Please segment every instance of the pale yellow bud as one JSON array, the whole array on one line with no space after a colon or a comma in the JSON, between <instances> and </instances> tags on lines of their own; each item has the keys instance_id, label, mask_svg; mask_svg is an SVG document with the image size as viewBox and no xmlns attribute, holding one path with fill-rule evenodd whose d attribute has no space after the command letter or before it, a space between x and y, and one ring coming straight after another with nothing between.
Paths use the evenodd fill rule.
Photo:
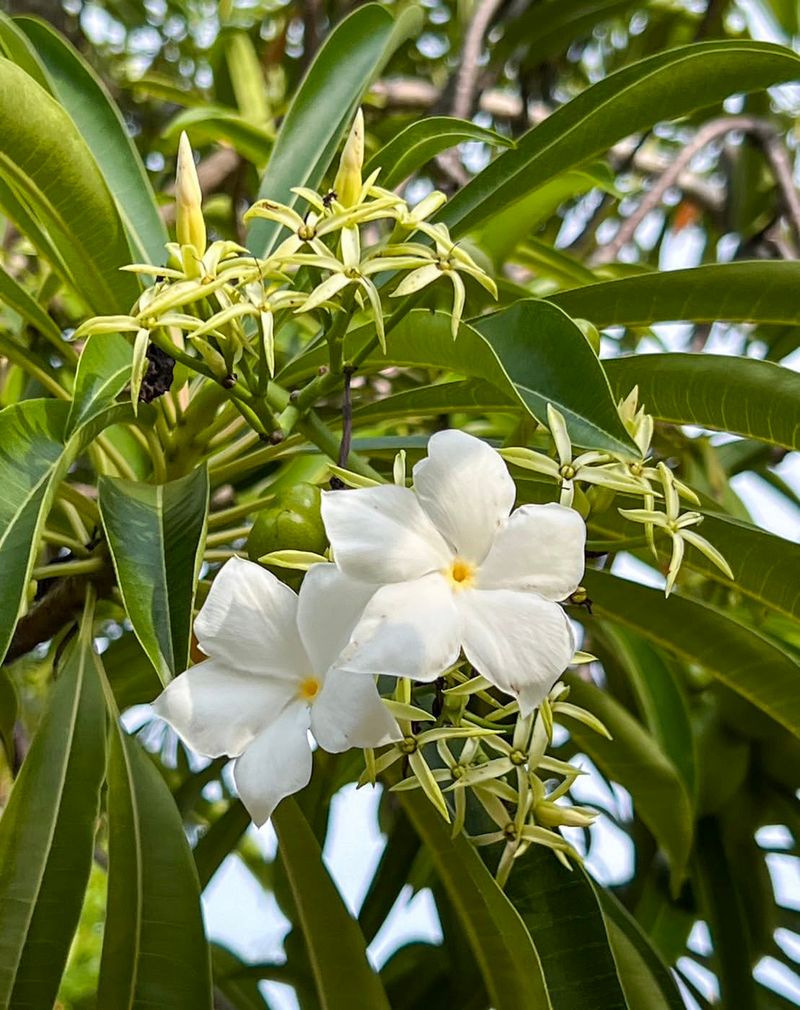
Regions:
<instances>
[{"instance_id":1,"label":"pale yellow bud","mask_svg":"<svg viewBox=\"0 0 800 1010\"><path fill-rule=\"evenodd\" d=\"M202 195L191 146L186 133L182 131L179 144L176 179L176 227L178 243L182 246L190 245L196 250L198 257L202 257L206 248L206 229L202 211Z\"/></svg>"},{"instance_id":2,"label":"pale yellow bud","mask_svg":"<svg viewBox=\"0 0 800 1010\"><path fill-rule=\"evenodd\" d=\"M338 202L345 207L351 207L357 202L362 184L361 172L364 158L364 125L363 112L359 108L343 150L333 188L337 195Z\"/></svg>"}]
</instances>

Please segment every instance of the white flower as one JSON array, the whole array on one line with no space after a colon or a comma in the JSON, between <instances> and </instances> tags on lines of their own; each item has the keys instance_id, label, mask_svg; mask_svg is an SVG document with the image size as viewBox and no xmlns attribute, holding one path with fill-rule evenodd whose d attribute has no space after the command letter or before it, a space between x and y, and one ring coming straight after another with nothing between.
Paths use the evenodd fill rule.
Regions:
<instances>
[{"instance_id":1,"label":"white flower","mask_svg":"<svg viewBox=\"0 0 800 1010\"><path fill-rule=\"evenodd\" d=\"M234 557L222 567L194 624L200 649L210 657L176 678L155 702L155 709L196 752L213 757L229 755L237 758L233 774L241 798L256 824L263 825L282 798L306 786L313 766L308 729L322 748L335 754L353 747L376 747L400 738L398 728L383 704L373 681L331 668L365 603L363 588L343 580L333 565L320 564L308 571L299 597L260 565Z\"/></svg>"},{"instance_id":2,"label":"white flower","mask_svg":"<svg viewBox=\"0 0 800 1010\"><path fill-rule=\"evenodd\" d=\"M575 645L569 621L558 603L576 590L584 568L585 525L577 512L556 504L526 505L511 513L516 488L499 454L480 440L460 431L437 432L429 441L428 456L414 467L414 489L389 485L323 494L322 513L337 565L345 577L372 584L374 593L336 665L351 672L387 674L430 682L455 663L462 647L469 662L498 688L517 697L524 715L540 703L571 660Z\"/></svg>"}]
</instances>

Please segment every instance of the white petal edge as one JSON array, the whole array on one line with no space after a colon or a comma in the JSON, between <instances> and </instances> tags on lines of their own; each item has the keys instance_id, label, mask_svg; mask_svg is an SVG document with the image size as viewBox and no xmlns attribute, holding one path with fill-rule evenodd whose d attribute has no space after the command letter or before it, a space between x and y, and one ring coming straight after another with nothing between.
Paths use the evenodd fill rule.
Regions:
<instances>
[{"instance_id":1,"label":"white petal edge","mask_svg":"<svg viewBox=\"0 0 800 1010\"><path fill-rule=\"evenodd\" d=\"M514 511L500 529L489 553L478 571L478 587L484 589L498 589L503 588L534 592L550 600L564 600L577 589L585 567L586 526L582 518L575 510L553 503L541 505L526 505Z\"/></svg>"},{"instance_id":2,"label":"white petal edge","mask_svg":"<svg viewBox=\"0 0 800 1010\"><path fill-rule=\"evenodd\" d=\"M347 576L335 565L321 563L311 567L305 576L299 594L297 621L301 639L311 664L311 668L319 677L324 677L346 645L369 600L376 591L375 585L358 581Z\"/></svg>"},{"instance_id":3,"label":"white petal edge","mask_svg":"<svg viewBox=\"0 0 800 1010\"><path fill-rule=\"evenodd\" d=\"M195 621L194 628L200 648L205 654L222 661L231 668L258 674L294 678L304 675L308 664L296 628L297 595L259 564L235 557L225 563L216 576L208 596Z\"/></svg>"},{"instance_id":4,"label":"white petal edge","mask_svg":"<svg viewBox=\"0 0 800 1010\"><path fill-rule=\"evenodd\" d=\"M310 722L309 708L305 703L298 701L286 707L277 720L259 734L236 762L234 768L234 778L239 795L254 822L259 826L263 825L269 818L281 799L302 789L310 780L312 768L312 755L308 737Z\"/></svg>"},{"instance_id":5,"label":"white petal edge","mask_svg":"<svg viewBox=\"0 0 800 1010\"><path fill-rule=\"evenodd\" d=\"M167 722L195 752L211 757L240 755L262 729L277 717L295 693L294 683L285 680L263 677L234 670L215 660L207 660L193 667L173 680L153 704L154 712Z\"/></svg>"},{"instance_id":6,"label":"white petal edge","mask_svg":"<svg viewBox=\"0 0 800 1010\"><path fill-rule=\"evenodd\" d=\"M322 518L338 565L343 572L353 578L377 585L416 579L447 566L451 556L444 541L421 507L415 495L410 489L387 485L375 487L322 492Z\"/></svg>"},{"instance_id":7,"label":"white petal edge","mask_svg":"<svg viewBox=\"0 0 800 1010\"><path fill-rule=\"evenodd\" d=\"M574 635L565 613L557 604L530 593L502 589L498 590L465 590L456 599L464 624L463 646L466 656L479 673L500 689L518 699L521 713L525 716L541 703L568 665L575 651Z\"/></svg>"},{"instance_id":8,"label":"white petal edge","mask_svg":"<svg viewBox=\"0 0 800 1010\"><path fill-rule=\"evenodd\" d=\"M461 623L454 601L454 594L443 575L435 573L414 581L384 586L371 598L336 666L351 673L408 677L422 681L432 681L458 659L461 641Z\"/></svg>"},{"instance_id":9,"label":"white petal edge","mask_svg":"<svg viewBox=\"0 0 800 1010\"><path fill-rule=\"evenodd\" d=\"M396 723L381 700L377 689L371 678L341 670L333 670L327 677L321 693L312 706L311 715L311 730L318 743L328 752L337 753L345 751L352 747L378 747L400 739L402 735Z\"/></svg>"},{"instance_id":10,"label":"white petal edge","mask_svg":"<svg viewBox=\"0 0 800 1010\"><path fill-rule=\"evenodd\" d=\"M413 470L414 484L421 506L456 553L478 565L486 557L499 528L509 515L514 504L516 489L505 463L495 450L479 439L459 430L446 430L433 435L428 442L428 456L415 465Z\"/></svg>"}]
</instances>

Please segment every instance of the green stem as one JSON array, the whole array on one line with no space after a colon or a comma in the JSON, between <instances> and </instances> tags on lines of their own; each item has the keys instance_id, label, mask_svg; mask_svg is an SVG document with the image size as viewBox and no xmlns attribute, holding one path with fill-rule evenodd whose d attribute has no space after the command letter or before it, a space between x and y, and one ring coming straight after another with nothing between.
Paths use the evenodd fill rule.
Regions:
<instances>
[{"instance_id":1,"label":"green stem","mask_svg":"<svg viewBox=\"0 0 800 1010\"><path fill-rule=\"evenodd\" d=\"M208 535L206 539L206 548L216 547L231 543L235 540L247 537L250 533L251 525L225 529Z\"/></svg>"},{"instance_id":2,"label":"green stem","mask_svg":"<svg viewBox=\"0 0 800 1010\"><path fill-rule=\"evenodd\" d=\"M231 523L239 520L259 511L274 502L275 493L269 494L230 508L210 513L208 520L208 527L226 526Z\"/></svg>"},{"instance_id":3,"label":"green stem","mask_svg":"<svg viewBox=\"0 0 800 1010\"><path fill-rule=\"evenodd\" d=\"M105 558L94 556L87 558L45 565L34 568L31 578L38 580L49 578L59 578L68 576L88 574L99 571L106 567L108 562Z\"/></svg>"}]
</instances>

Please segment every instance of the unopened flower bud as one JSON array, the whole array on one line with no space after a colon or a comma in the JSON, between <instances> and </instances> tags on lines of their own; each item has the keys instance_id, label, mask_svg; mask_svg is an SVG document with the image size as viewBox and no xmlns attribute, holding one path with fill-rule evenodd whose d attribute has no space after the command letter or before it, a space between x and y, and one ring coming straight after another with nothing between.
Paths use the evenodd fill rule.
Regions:
<instances>
[{"instance_id":1,"label":"unopened flower bud","mask_svg":"<svg viewBox=\"0 0 800 1010\"><path fill-rule=\"evenodd\" d=\"M361 190L362 182L361 172L364 158L364 122L362 110L359 108L355 118L341 156L339 167L333 186L340 204L346 208L353 206L357 201Z\"/></svg>"},{"instance_id":2,"label":"unopened flower bud","mask_svg":"<svg viewBox=\"0 0 800 1010\"><path fill-rule=\"evenodd\" d=\"M535 805L534 815L537 823L546 827L570 826L575 827L589 827L595 819L595 814L591 811L576 807L563 806L543 799Z\"/></svg>"},{"instance_id":3,"label":"unopened flower bud","mask_svg":"<svg viewBox=\"0 0 800 1010\"><path fill-rule=\"evenodd\" d=\"M206 227L202 212L202 195L191 146L186 133L182 131L179 144L176 179L176 229L178 242L182 246L191 245L195 250L198 257L202 257L206 249Z\"/></svg>"}]
</instances>

